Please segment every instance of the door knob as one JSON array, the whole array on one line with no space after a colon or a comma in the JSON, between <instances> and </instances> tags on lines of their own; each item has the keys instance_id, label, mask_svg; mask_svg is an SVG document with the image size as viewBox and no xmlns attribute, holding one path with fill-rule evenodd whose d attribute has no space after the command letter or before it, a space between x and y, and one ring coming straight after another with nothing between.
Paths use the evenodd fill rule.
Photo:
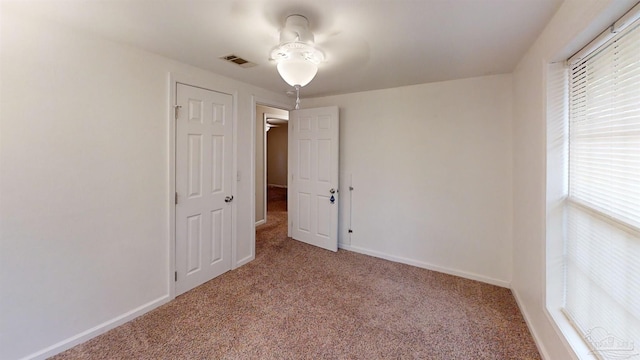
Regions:
<instances>
[{"instance_id":1,"label":"door knob","mask_svg":"<svg viewBox=\"0 0 640 360\"><path fill-rule=\"evenodd\" d=\"M229 202L233 201L234 197L232 196L226 196L225 198L225 202L227 203L231 203Z\"/></svg>"},{"instance_id":2,"label":"door knob","mask_svg":"<svg viewBox=\"0 0 640 360\"><path fill-rule=\"evenodd\" d=\"M337 191L333 188L328 191L332 194L333 194Z\"/></svg>"}]
</instances>

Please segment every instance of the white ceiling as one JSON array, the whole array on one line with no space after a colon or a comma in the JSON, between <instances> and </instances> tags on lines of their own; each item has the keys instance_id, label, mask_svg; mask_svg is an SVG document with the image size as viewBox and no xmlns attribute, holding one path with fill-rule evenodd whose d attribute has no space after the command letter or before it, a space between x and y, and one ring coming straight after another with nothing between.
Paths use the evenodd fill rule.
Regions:
<instances>
[{"instance_id":1,"label":"white ceiling","mask_svg":"<svg viewBox=\"0 0 640 360\"><path fill-rule=\"evenodd\" d=\"M116 41L125 43L251 84L278 92L285 92L291 89L277 74L274 62L269 60L269 52L278 42L278 31L288 14L302 14L308 18L318 46L324 50L327 60L321 64L317 77L301 91L305 97L336 94L511 72L563 0L290 0L170 0L166 1L136 0L49 0L45 1L3 1L3 7L42 16ZM234 54L258 64L251 68L244 68L218 59L227 54Z\"/></svg>"}]
</instances>

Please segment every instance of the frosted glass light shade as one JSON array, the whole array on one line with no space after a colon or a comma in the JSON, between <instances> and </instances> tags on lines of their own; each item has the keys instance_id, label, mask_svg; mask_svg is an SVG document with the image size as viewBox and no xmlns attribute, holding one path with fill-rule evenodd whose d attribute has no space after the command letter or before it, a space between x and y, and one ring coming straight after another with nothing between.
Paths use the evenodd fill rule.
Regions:
<instances>
[{"instance_id":1,"label":"frosted glass light shade","mask_svg":"<svg viewBox=\"0 0 640 360\"><path fill-rule=\"evenodd\" d=\"M315 76L318 70L318 66L324 59L324 55L322 51L316 48L311 44L304 43L297 41L283 43L271 50L271 59L277 60L277 69L283 80L293 87L297 86L302 87L308 84Z\"/></svg>"},{"instance_id":2,"label":"frosted glass light shade","mask_svg":"<svg viewBox=\"0 0 640 360\"><path fill-rule=\"evenodd\" d=\"M277 69L281 77L290 85L295 87L296 85L303 87L309 83L314 78L317 73L318 69L317 65L310 61L299 57L293 57L295 58L284 59L280 60L277 65Z\"/></svg>"}]
</instances>

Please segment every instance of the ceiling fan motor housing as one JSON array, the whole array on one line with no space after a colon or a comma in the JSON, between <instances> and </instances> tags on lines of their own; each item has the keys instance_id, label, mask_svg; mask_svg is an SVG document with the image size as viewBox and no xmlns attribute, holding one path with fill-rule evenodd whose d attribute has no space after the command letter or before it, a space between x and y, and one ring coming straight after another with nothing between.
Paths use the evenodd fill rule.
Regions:
<instances>
[{"instance_id":1,"label":"ceiling fan motor housing","mask_svg":"<svg viewBox=\"0 0 640 360\"><path fill-rule=\"evenodd\" d=\"M286 18L285 25L280 34L280 43L294 42L295 41L311 44L315 43L314 42L314 37L313 33L309 29L309 23L307 18L301 15L294 14L296 15L291 15Z\"/></svg>"}]
</instances>

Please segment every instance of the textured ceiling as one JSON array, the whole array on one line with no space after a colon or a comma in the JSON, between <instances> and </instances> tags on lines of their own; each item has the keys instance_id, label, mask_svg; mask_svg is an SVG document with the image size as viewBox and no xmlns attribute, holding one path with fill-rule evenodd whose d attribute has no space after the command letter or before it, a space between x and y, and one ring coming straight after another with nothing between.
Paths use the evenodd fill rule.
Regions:
<instances>
[{"instance_id":1,"label":"textured ceiling","mask_svg":"<svg viewBox=\"0 0 640 360\"><path fill-rule=\"evenodd\" d=\"M302 90L305 97L328 95L511 72L563 0L322 0L225 0L203 1L82 0L66 1L49 0L45 1L4 1L2 7L42 17L116 41L125 43L232 78L278 92L285 92L291 88L277 75L274 62L269 60L269 52L278 43L278 32L288 14L301 14L309 18L311 30L316 34L316 44L324 50L327 60L322 64L315 79ZM233 53L258 65L250 68L243 68L217 58Z\"/></svg>"}]
</instances>

